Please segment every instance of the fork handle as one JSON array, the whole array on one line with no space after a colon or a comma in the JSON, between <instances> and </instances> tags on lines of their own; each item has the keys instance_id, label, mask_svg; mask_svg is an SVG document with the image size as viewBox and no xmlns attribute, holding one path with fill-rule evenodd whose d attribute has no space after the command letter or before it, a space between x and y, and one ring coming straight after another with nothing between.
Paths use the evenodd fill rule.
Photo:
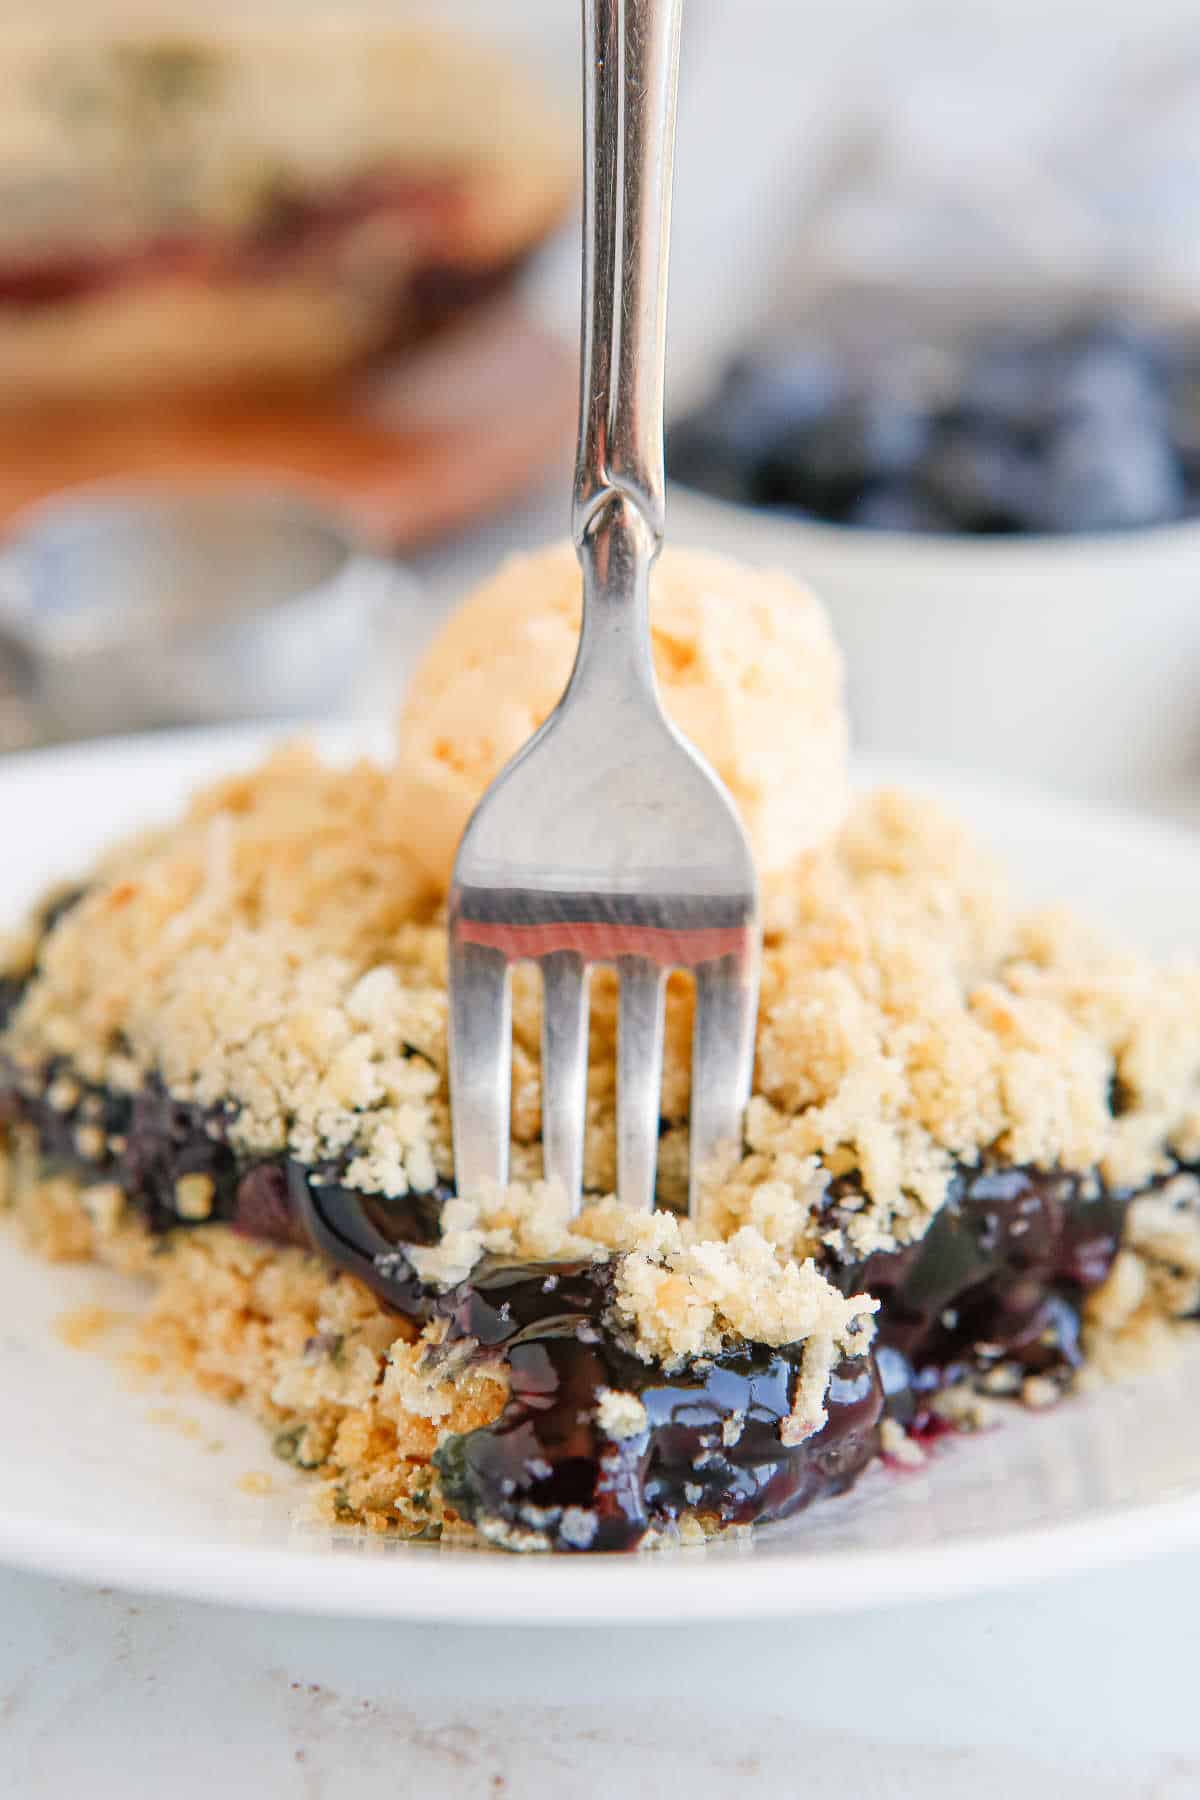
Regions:
<instances>
[{"instance_id":1,"label":"fork handle","mask_svg":"<svg viewBox=\"0 0 1200 1800\"><path fill-rule=\"evenodd\" d=\"M634 534L648 567L661 546L664 524L663 402L669 229L682 0L583 0L584 68L584 143L583 300L579 437L573 509L573 534L581 552L599 515L607 514L621 536L627 508L612 504L622 497L642 518Z\"/></svg>"}]
</instances>

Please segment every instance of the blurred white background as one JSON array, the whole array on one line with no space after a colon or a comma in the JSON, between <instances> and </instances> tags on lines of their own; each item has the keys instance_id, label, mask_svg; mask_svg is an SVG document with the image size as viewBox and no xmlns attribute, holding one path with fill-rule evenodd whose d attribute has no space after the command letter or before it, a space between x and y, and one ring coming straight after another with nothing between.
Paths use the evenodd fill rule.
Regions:
<instances>
[{"instance_id":1,"label":"blurred white background","mask_svg":"<svg viewBox=\"0 0 1200 1800\"><path fill-rule=\"evenodd\" d=\"M834 7L801 6L786 0L687 0L673 256L673 382L676 399L720 349L805 285L848 279L989 291L1112 286L1152 293L1160 305L1190 305L1200 299L1200 16L1189 0L1098 1L1066 0L844 0ZM554 71L569 99L578 64L578 15L572 0L527 0L506 10L474 0L409 8L518 43ZM574 246L561 285L565 319L574 320Z\"/></svg>"}]
</instances>

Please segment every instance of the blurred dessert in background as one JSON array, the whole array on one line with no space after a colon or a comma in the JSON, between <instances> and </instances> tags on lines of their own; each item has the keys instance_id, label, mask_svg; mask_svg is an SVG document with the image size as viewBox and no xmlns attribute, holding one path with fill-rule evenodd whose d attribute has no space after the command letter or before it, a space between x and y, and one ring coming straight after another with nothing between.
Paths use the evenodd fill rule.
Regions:
<instances>
[{"instance_id":1,"label":"blurred dessert in background","mask_svg":"<svg viewBox=\"0 0 1200 1800\"><path fill-rule=\"evenodd\" d=\"M550 98L509 61L469 39L379 26L304 23L277 27L115 32L104 26L5 29L0 38L5 103L0 115L0 394L5 405L161 390L312 383L413 338L501 286L561 218L574 189L574 149Z\"/></svg>"}]
</instances>

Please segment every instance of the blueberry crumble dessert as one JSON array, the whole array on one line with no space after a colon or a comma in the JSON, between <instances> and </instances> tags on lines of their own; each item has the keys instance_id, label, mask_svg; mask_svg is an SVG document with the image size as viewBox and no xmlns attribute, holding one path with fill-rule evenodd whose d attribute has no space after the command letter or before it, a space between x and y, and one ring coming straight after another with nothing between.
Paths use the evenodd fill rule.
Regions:
<instances>
[{"instance_id":1,"label":"blueberry crumble dessert","mask_svg":"<svg viewBox=\"0 0 1200 1800\"><path fill-rule=\"evenodd\" d=\"M732 364L709 399L674 427L667 448L673 477L719 497L859 528L976 535L1065 534L1143 528L1194 516L1200 508L1200 347L1194 331L1170 330L1122 315L1081 316L1061 323L971 330L919 329L869 315L852 320L839 336L791 332Z\"/></svg>"},{"instance_id":2,"label":"blueberry crumble dessert","mask_svg":"<svg viewBox=\"0 0 1200 1800\"><path fill-rule=\"evenodd\" d=\"M309 1472L319 1517L372 1531L525 1550L613 1550L749 1527L846 1490L873 1460L920 1461L931 1436L977 1425L1008 1396L1037 1408L1164 1352L1200 1313L1200 967L1156 965L1057 911L1022 911L987 853L933 803L895 790L848 798L838 656L818 603L787 580L693 553L666 553L653 592L655 654L664 694L740 797L763 865L768 921L756 1077L741 1144L712 1175L698 1219L686 1219L690 996L682 977L669 992L657 1212L633 1214L614 1192L615 987L602 970L593 982L584 1207L574 1219L540 1174L539 984L519 969L514 990L513 1184L504 1191L456 1191L445 1073L444 821L481 789L553 688L580 600L568 547L511 564L467 604L426 658L400 722L395 766L329 767L301 746L198 794L177 823L121 848L41 906L0 957L0 1200L32 1247L51 1258L97 1258L143 1281L143 1358L257 1414L286 1460ZM786 739L762 727L780 693L792 696ZM490 670L488 711L471 701Z\"/></svg>"}]
</instances>

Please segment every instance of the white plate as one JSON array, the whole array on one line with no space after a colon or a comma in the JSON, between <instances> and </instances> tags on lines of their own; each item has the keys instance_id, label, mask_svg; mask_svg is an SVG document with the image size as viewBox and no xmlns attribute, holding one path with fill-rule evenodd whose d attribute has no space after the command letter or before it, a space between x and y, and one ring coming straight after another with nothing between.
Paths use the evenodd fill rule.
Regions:
<instances>
[{"instance_id":1,"label":"white plate","mask_svg":"<svg viewBox=\"0 0 1200 1800\"><path fill-rule=\"evenodd\" d=\"M1200 1349L1156 1379L1098 1395L1043 1416L1014 1411L998 1430L940 1446L925 1470L901 1475L873 1469L853 1494L757 1534L750 1548L724 1546L630 1558L522 1558L409 1546L294 1523L300 1479L271 1458L264 1433L248 1419L190 1393L133 1389L105 1357L69 1349L53 1331L56 1317L88 1301L129 1306L132 1286L94 1269L49 1267L27 1255L6 1228L0 1231L0 1559L51 1573L179 1595L313 1612L468 1621L621 1622L817 1613L1006 1584L1200 1541L1200 1445L1190 1385L1200 1374ZM1030 891L1078 900L1162 950L1197 939L1200 839L1115 815L1095 814L987 785L878 763L864 772L938 789L1008 855ZM195 781L252 760L263 739L256 733L212 733L119 742L0 762L0 820L6 852L0 875L0 917L12 916L46 881L72 872L115 833L168 814ZM260 1496L240 1485L248 1473L268 1474L272 1490Z\"/></svg>"}]
</instances>

